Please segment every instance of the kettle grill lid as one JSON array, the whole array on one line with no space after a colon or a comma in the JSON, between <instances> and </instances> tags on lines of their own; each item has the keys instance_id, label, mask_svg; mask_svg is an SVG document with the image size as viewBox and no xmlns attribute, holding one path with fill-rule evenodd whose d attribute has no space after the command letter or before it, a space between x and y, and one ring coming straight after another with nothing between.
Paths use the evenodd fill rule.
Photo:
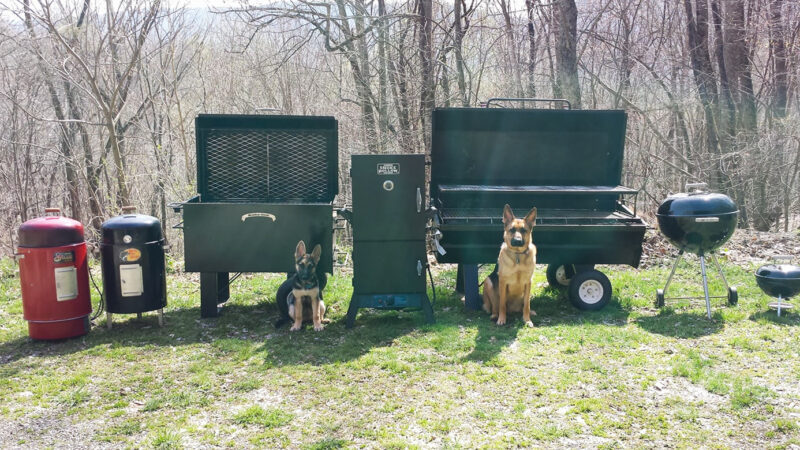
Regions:
<instances>
[{"instance_id":1,"label":"kettle grill lid","mask_svg":"<svg viewBox=\"0 0 800 450\"><path fill-rule=\"evenodd\" d=\"M800 266L788 264L768 264L757 268L755 276L770 279L800 279Z\"/></svg>"},{"instance_id":2,"label":"kettle grill lid","mask_svg":"<svg viewBox=\"0 0 800 450\"><path fill-rule=\"evenodd\" d=\"M731 214L738 214L738 208L731 198L726 195L718 193L681 193L670 196L661 203L657 211L657 216L689 217L702 216L715 216Z\"/></svg>"}]
</instances>

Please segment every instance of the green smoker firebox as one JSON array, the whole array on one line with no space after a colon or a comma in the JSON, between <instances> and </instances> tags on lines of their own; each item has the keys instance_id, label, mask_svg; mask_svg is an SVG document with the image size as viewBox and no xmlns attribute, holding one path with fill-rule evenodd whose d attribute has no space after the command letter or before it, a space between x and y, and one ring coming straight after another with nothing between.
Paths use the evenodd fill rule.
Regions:
<instances>
[{"instance_id":1,"label":"green smoker firebox","mask_svg":"<svg viewBox=\"0 0 800 450\"><path fill-rule=\"evenodd\" d=\"M433 311L426 293L426 214L424 202L425 178L425 155L408 154L396 155L353 155L351 160L353 252L353 293L347 315L346 326L352 327L359 308L397 309L408 308L422 308L428 322L433 322Z\"/></svg>"},{"instance_id":2,"label":"green smoker firebox","mask_svg":"<svg viewBox=\"0 0 800 450\"><path fill-rule=\"evenodd\" d=\"M333 261L332 249L333 211L332 202L338 191L338 130L334 117L242 115L200 115L196 118L197 172L198 195L174 207L183 214L185 271L201 273L201 317L218 316L218 304L228 299L229 272L294 272L294 248L301 239L311 248L317 244L322 245L322 255L318 268L320 272L332 273Z\"/></svg>"}]
</instances>

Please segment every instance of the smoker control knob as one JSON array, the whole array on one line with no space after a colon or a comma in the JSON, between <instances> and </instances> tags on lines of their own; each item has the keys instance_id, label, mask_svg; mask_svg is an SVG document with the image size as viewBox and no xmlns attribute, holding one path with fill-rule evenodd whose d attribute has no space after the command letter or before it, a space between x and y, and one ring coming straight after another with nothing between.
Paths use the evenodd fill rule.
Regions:
<instances>
[{"instance_id":1,"label":"smoker control knob","mask_svg":"<svg viewBox=\"0 0 800 450\"><path fill-rule=\"evenodd\" d=\"M132 241L132 237L129 235L124 235L123 238L123 242L127 244L131 243Z\"/></svg>"},{"instance_id":2,"label":"smoker control knob","mask_svg":"<svg viewBox=\"0 0 800 450\"><path fill-rule=\"evenodd\" d=\"M389 180L385 180L383 184L383 189L387 191L391 191L394 189L394 185L393 181Z\"/></svg>"}]
</instances>

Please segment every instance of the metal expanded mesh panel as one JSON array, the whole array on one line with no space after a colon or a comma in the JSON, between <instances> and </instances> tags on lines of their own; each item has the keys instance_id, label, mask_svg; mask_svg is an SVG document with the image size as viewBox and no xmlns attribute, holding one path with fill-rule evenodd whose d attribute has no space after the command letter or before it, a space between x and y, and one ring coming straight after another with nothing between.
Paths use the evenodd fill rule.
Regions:
<instances>
[{"instance_id":1,"label":"metal expanded mesh panel","mask_svg":"<svg viewBox=\"0 0 800 450\"><path fill-rule=\"evenodd\" d=\"M286 118L253 118L246 116L205 116L204 121L216 120L210 127L202 127L198 120L198 190L203 202L228 201L240 202L246 201L293 202L315 203L332 201L337 192L338 181L337 176L338 152L336 131L318 120L294 117ZM241 125L243 121L247 127L237 127L232 125Z\"/></svg>"},{"instance_id":2,"label":"metal expanded mesh panel","mask_svg":"<svg viewBox=\"0 0 800 450\"><path fill-rule=\"evenodd\" d=\"M206 144L206 165L207 169L206 188L206 198L211 200L262 199L269 197L269 188L268 133L251 131L215 131L208 132Z\"/></svg>"},{"instance_id":3,"label":"metal expanded mesh panel","mask_svg":"<svg viewBox=\"0 0 800 450\"><path fill-rule=\"evenodd\" d=\"M328 196L328 182L325 176L328 162L326 158L326 136L316 133L301 133L275 132L270 134L269 157L269 165L271 169L269 173L269 196L276 199L303 199L311 201L321 201Z\"/></svg>"}]
</instances>

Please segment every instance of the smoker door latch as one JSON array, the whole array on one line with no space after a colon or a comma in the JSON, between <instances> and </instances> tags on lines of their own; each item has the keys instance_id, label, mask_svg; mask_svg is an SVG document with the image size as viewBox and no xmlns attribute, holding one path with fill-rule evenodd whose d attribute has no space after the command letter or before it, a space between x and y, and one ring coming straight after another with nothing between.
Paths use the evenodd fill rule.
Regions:
<instances>
[{"instance_id":1,"label":"smoker door latch","mask_svg":"<svg viewBox=\"0 0 800 450\"><path fill-rule=\"evenodd\" d=\"M419 213L421 212L422 208L422 199L421 188L417 187L416 193L417 211Z\"/></svg>"},{"instance_id":2,"label":"smoker door latch","mask_svg":"<svg viewBox=\"0 0 800 450\"><path fill-rule=\"evenodd\" d=\"M418 276L422 276L423 272L423 266L421 260L418 260L417 263L417 270Z\"/></svg>"}]
</instances>

